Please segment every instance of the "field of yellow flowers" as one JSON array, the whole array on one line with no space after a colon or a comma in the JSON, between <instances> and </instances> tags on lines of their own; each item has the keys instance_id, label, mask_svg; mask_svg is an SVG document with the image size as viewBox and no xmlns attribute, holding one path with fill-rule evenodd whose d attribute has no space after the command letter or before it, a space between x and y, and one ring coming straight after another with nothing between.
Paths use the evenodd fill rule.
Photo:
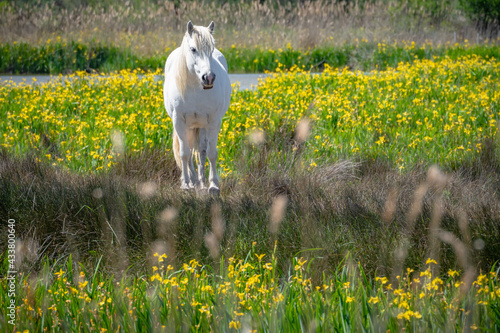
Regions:
<instances>
[{"instance_id":1,"label":"field of yellow flowers","mask_svg":"<svg viewBox=\"0 0 500 333\"><path fill-rule=\"evenodd\" d=\"M401 63L397 68L366 73L327 68L320 75L295 68L289 71L279 72L261 83L254 91L233 91L231 106L224 119L219 141L221 170L223 177L236 171L232 162L254 131L263 131L266 144L276 142L276 136L292 137L300 118L309 119L312 129L310 139L301 148L304 152L306 166L313 168L320 164L355 156L386 159L402 170L419 163L438 163L445 166L453 165L480 152L484 141L496 137L500 94L499 80L500 64L496 59L487 59L473 55L454 60L416 60L412 65ZM88 75L78 72L66 80L59 79L43 85L1 85L0 90L0 115L4 121L0 123L0 147L18 155L34 150L40 159L79 172L110 170L123 152L113 148L112 137L125 138L125 152L132 153L148 148L170 149L172 126L163 106L161 72L147 73L125 70L108 75ZM293 156L277 156L281 161Z\"/></svg>"},{"instance_id":2,"label":"field of yellow flowers","mask_svg":"<svg viewBox=\"0 0 500 333\"><path fill-rule=\"evenodd\" d=\"M348 262L332 274L324 275L321 281L313 282L310 276L308 259L294 258L292 270L286 278L277 270L275 254L268 256L256 253L252 249L244 260L232 257L225 263L221 261L220 269L201 265L194 259L177 270L165 263L166 255L154 253L155 262L149 273L138 277L124 277L118 281L101 273L87 272L83 266L73 266L71 256L65 265L50 269L47 264L38 276L19 276L16 292L18 302L16 307L17 323L15 330L23 332L59 331L110 332L214 331L221 332L251 331L256 332L281 332L382 331L399 332L403 330L418 331L495 331L499 329L500 283L497 269L474 276L451 270L441 275L435 275L436 261L429 258L420 272L409 269L393 281L383 276L372 279L366 276L361 267ZM3 283L0 292L1 304L8 304L7 285ZM0 327L12 329L5 317L0 317Z\"/></svg>"}]
</instances>

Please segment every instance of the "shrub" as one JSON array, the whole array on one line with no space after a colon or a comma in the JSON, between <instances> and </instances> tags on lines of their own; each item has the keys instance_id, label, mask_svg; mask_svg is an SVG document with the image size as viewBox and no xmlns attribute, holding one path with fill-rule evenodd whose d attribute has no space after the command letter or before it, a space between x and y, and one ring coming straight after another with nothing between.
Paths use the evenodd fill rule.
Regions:
<instances>
[{"instance_id":1,"label":"shrub","mask_svg":"<svg viewBox=\"0 0 500 333\"><path fill-rule=\"evenodd\" d=\"M500 28L500 0L461 0L460 2L463 9L469 17L471 19L476 22L476 26L481 33L485 34L489 34L489 39L493 38L498 35Z\"/></svg>"}]
</instances>

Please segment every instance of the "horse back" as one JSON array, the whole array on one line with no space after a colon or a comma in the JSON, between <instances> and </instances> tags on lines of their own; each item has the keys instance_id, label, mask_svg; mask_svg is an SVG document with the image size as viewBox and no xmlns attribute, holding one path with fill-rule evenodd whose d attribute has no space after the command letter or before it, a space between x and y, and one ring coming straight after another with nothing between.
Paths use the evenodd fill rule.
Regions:
<instances>
[{"instance_id":1,"label":"horse back","mask_svg":"<svg viewBox=\"0 0 500 333\"><path fill-rule=\"evenodd\" d=\"M170 53L170 54L167 58L165 65L165 76L172 68L172 66L175 66L174 63L177 58L180 57L181 49L180 47Z\"/></svg>"},{"instance_id":2,"label":"horse back","mask_svg":"<svg viewBox=\"0 0 500 333\"><path fill-rule=\"evenodd\" d=\"M219 50L215 48L213 53L212 56L212 57L220 63L227 73L228 71L228 67L227 62L224 56Z\"/></svg>"}]
</instances>

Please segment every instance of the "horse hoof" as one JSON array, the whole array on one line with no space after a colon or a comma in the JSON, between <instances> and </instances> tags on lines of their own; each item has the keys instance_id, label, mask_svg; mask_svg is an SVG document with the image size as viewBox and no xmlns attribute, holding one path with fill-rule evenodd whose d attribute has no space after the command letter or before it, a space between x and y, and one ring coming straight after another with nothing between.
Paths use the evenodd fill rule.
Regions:
<instances>
[{"instance_id":1,"label":"horse hoof","mask_svg":"<svg viewBox=\"0 0 500 333\"><path fill-rule=\"evenodd\" d=\"M209 188L208 193L211 195L220 195L220 189L217 187L213 186Z\"/></svg>"},{"instance_id":2,"label":"horse hoof","mask_svg":"<svg viewBox=\"0 0 500 333\"><path fill-rule=\"evenodd\" d=\"M190 186L186 184L182 184L184 185L181 185L180 189L185 191L189 191L193 190L193 187Z\"/></svg>"}]
</instances>

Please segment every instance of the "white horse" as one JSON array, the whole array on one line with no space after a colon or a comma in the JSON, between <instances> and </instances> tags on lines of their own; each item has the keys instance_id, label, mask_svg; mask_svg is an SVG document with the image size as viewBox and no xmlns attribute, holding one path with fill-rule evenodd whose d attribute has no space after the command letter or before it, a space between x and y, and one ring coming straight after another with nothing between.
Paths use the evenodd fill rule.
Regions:
<instances>
[{"instance_id":1,"label":"white horse","mask_svg":"<svg viewBox=\"0 0 500 333\"><path fill-rule=\"evenodd\" d=\"M189 21L187 25L187 30L180 47L174 50L168 57L165 67L164 96L164 104L167 112L172 119L174 128L173 147L174 154L177 164L181 169L181 189L190 189L200 187L206 190L205 177L205 162L208 155L210 167L209 174L209 193L220 193L216 166L217 158L217 142L223 116L229 108L231 93L231 87L226 60L220 51L215 48L212 34L214 29L214 21L207 27L195 26ZM198 159L198 174L196 174L193 163L193 156L196 152Z\"/></svg>"}]
</instances>

